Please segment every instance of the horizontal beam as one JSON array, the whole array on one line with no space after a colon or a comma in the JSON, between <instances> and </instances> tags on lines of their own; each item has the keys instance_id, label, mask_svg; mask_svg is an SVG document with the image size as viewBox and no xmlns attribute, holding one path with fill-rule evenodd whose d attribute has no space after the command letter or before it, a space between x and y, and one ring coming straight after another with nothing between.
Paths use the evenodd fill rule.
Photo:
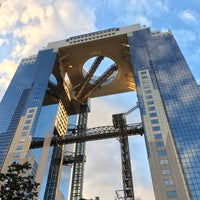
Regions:
<instances>
[{"instance_id":1,"label":"horizontal beam","mask_svg":"<svg viewBox=\"0 0 200 200\"><path fill-rule=\"evenodd\" d=\"M120 133L120 129L116 128L113 126L100 126L102 127L97 127L89 129L84 130L78 129L74 129L68 130L68 134L64 137L60 138L56 137L53 137L51 142L51 146L61 145L66 144L70 144L78 142L86 142L90 141L106 139L115 138L119 137L121 132ZM129 135L143 135L143 129L141 123L136 123L138 124L127 125L126 127L128 136ZM33 137L32 140L30 147L31 149L36 148L42 148L43 146L44 138ZM77 133L80 132L81 130L82 134L78 135Z\"/></svg>"}]
</instances>

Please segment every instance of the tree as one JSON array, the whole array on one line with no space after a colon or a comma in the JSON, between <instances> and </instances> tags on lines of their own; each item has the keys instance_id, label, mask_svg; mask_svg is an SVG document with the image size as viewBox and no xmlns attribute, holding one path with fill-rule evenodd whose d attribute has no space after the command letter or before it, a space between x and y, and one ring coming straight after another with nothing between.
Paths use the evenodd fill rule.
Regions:
<instances>
[{"instance_id":1,"label":"tree","mask_svg":"<svg viewBox=\"0 0 200 200\"><path fill-rule=\"evenodd\" d=\"M27 173L30 168L31 170L31 164L27 162L23 164L18 164L20 163L13 162L8 168L8 169L7 173L0 173L0 200L35 200L38 195L37 188L39 184L34 181L34 177L31 175Z\"/></svg>"}]
</instances>

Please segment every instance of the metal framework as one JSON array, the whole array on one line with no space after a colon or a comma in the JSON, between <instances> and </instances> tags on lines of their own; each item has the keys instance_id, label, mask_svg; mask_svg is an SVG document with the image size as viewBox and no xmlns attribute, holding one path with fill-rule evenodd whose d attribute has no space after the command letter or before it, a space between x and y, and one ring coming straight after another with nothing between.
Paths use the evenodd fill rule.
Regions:
<instances>
[{"instance_id":1,"label":"metal framework","mask_svg":"<svg viewBox=\"0 0 200 200\"><path fill-rule=\"evenodd\" d=\"M121 133L119 128L112 126L102 126L100 127L96 127L88 129L83 129L81 130L76 128L68 130L68 134L65 136L61 138L55 137L53 137L51 142L51 146L66 144L72 144L78 142L84 142L98 140L104 139L115 138L119 137ZM143 135L143 131L142 124L140 123L135 123L133 124L125 125L127 133L129 136L134 135ZM35 148L40 148L43 146L44 138L33 137L32 140L30 148L32 149ZM81 135L76 134L78 133L78 130L83 132L82 133Z\"/></svg>"},{"instance_id":2,"label":"metal framework","mask_svg":"<svg viewBox=\"0 0 200 200\"><path fill-rule=\"evenodd\" d=\"M143 135L143 130L141 124L136 124L129 126L126 125L125 116L136 109L134 108L124 114L113 115L113 119L114 127L112 126L99 127L91 129L87 129L87 120L88 108L87 103L88 99L114 72L118 70L117 66L115 63L112 65L100 76L91 84L90 81L93 75L105 56L101 55L96 58L89 71L81 82L74 86L73 90L76 90L74 98L76 101L80 103L80 108L78 124L77 129L70 129L71 134L69 134L69 129L67 135L61 138L57 133L55 128L54 132L54 136L50 144L55 146L54 148L48 179L47 187L45 193L45 199L55 198L55 194L52 196L52 192L56 193L58 178L61 164L65 165L69 164L73 164L73 168L71 188L70 200L78 200L82 199L83 181L84 170L85 154L85 142L87 141L110 138L118 138L120 143L121 148L122 170L123 186L124 196L124 200L135 200L134 195L133 188L131 167L129 147L128 142L128 135L137 135L135 134ZM51 97L54 101L55 104L59 99L61 99L60 92L56 86L53 83L49 82L47 91L47 95ZM63 145L69 143L76 143L75 148L75 153L71 155L65 155L63 158ZM30 148L36 148L43 147L44 138L32 138L32 142ZM60 61L62 64L62 59Z\"/></svg>"},{"instance_id":3,"label":"metal framework","mask_svg":"<svg viewBox=\"0 0 200 200\"><path fill-rule=\"evenodd\" d=\"M48 175L46 187L45 191L44 200L55 200L56 196L56 191L58 190L54 189L58 187L59 178L60 174L60 169L62 165L63 159L63 146L59 147L58 146L54 146L53 151L51 162Z\"/></svg>"},{"instance_id":4,"label":"metal framework","mask_svg":"<svg viewBox=\"0 0 200 200\"><path fill-rule=\"evenodd\" d=\"M132 175L131 164L129 146L128 139L128 135L126 127L126 122L125 115L123 114L116 114L118 115L113 115L113 123L115 127L120 129L121 135L120 133L119 139L121 150L121 154L122 172L123 184L124 198L122 199L127 200L133 200L135 199L134 195L133 186Z\"/></svg>"},{"instance_id":5,"label":"metal framework","mask_svg":"<svg viewBox=\"0 0 200 200\"><path fill-rule=\"evenodd\" d=\"M125 118L124 114L113 115L113 122L114 126L106 126L98 127L87 129L82 126L82 128L72 129L68 130L68 135L62 138L58 138L56 137L52 138L51 145L56 146L67 144L76 143L76 148L75 153L65 153L62 165L74 164L73 177L72 181L71 194L70 200L75 200L81 199L80 196L82 196L83 178L84 167L85 157L85 142L90 141L104 139L115 138L119 138L121 150L122 167L123 189L124 196L119 199L128 200L134 200L132 177L131 167L130 160L130 155L128 143L128 136L135 135L143 135L143 129L141 123L137 123L129 125L126 124ZM31 148L40 148L43 146L44 138L32 138ZM48 190L45 191L50 191L56 188L56 184L49 183ZM51 178L47 179L52 181L56 179L55 175L52 168ZM80 115L79 122L86 119L86 113L83 113L83 115ZM51 166L54 168L58 165L54 166L56 160L53 155L53 162ZM56 155L61 155L58 151ZM87 109L86 107L83 109ZM136 106L134 110L137 108Z\"/></svg>"},{"instance_id":6,"label":"metal framework","mask_svg":"<svg viewBox=\"0 0 200 200\"><path fill-rule=\"evenodd\" d=\"M82 198L83 182L84 169L85 155L85 142L81 141L83 142L79 141L81 142L77 142L75 148L75 158L79 158L74 160L72 180L71 189L70 200L79 200ZM87 127L88 105L82 105L81 108L79 116L77 136L81 136L85 133L81 130L85 130Z\"/></svg>"}]
</instances>

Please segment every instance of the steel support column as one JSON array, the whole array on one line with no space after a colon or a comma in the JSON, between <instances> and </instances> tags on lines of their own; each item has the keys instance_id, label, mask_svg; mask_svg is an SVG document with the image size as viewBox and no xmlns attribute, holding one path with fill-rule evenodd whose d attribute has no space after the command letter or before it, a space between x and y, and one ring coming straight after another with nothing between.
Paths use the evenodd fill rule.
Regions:
<instances>
[{"instance_id":1,"label":"steel support column","mask_svg":"<svg viewBox=\"0 0 200 200\"><path fill-rule=\"evenodd\" d=\"M51 163L50 166L47 182L45 191L44 200L55 200L57 195L56 193L58 190L58 186L60 178L61 169L63 161L63 145L61 146L54 146Z\"/></svg>"},{"instance_id":2,"label":"steel support column","mask_svg":"<svg viewBox=\"0 0 200 200\"><path fill-rule=\"evenodd\" d=\"M133 200L135 199L134 194L132 176L131 163L129 147L128 138L128 134L126 128L126 122L125 115L123 114L116 114L118 115L113 115L113 123L115 127L120 129L121 135L120 133L119 139L121 151L121 157L122 169L123 187L124 195L123 199L126 200Z\"/></svg>"},{"instance_id":3,"label":"steel support column","mask_svg":"<svg viewBox=\"0 0 200 200\"><path fill-rule=\"evenodd\" d=\"M79 200L82 198L83 186L84 165L85 159L85 142L77 142L75 148L75 158L76 158L74 163L73 170L72 180L71 187L70 200ZM87 127L88 105L82 105L80 109L81 109L80 111L78 123L78 130L77 135L80 136L84 134Z\"/></svg>"}]
</instances>

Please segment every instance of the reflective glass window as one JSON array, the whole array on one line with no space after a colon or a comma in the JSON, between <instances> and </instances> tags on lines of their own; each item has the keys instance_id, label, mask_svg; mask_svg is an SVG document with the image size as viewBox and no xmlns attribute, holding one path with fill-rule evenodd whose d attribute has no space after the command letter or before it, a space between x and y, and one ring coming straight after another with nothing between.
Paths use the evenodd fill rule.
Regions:
<instances>
[{"instance_id":1,"label":"reflective glass window","mask_svg":"<svg viewBox=\"0 0 200 200\"><path fill-rule=\"evenodd\" d=\"M21 138L20 137L19 142L24 142L25 140L25 138Z\"/></svg>"},{"instance_id":2,"label":"reflective glass window","mask_svg":"<svg viewBox=\"0 0 200 200\"><path fill-rule=\"evenodd\" d=\"M150 86L148 85L144 85L143 88L146 89L150 88Z\"/></svg>"},{"instance_id":3,"label":"reflective glass window","mask_svg":"<svg viewBox=\"0 0 200 200\"><path fill-rule=\"evenodd\" d=\"M167 150L158 150L158 155L161 156L165 156L167 154L166 151Z\"/></svg>"},{"instance_id":4,"label":"reflective glass window","mask_svg":"<svg viewBox=\"0 0 200 200\"><path fill-rule=\"evenodd\" d=\"M150 113L150 115L149 113L150 117L157 117L157 113Z\"/></svg>"},{"instance_id":5,"label":"reflective glass window","mask_svg":"<svg viewBox=\"0 0 200 200\"><path fill-rule=\"evenodd\" d=\"M158 141L160 142L156 142L156 147L163 147L164 146L164 142L162 141Z\"/></svg>"},{"instance_id":6,"label":"reflective glass window","mask_svg":"<svg viewBox=\"0 0 200 200\"><path fill-rule=\"evenodd\" d=\"M147 94L146 99L152 99L154 97L152 95L148 95Z\"/></svg>"},{"instance_id":7,"label":"reflective glass window","mask_svg":"<svg viewBox=\"0 0 200 200\"><path fill-rule=\"evenodd\" d=\"M155 110L155 106L151 106L147 109L150 111L151 111Z\"/></svg>"},{"instance_id":8,"label":"reflective glass window","mask_svg":"<svg viewBox=\"0 0 200 200\"><path fill-rule=\"evenodd\" d=\"M14 153L13 157L16 158L16 157L20 157L21 153L19 152L15 153Z\"/></svg>"},{"instance_id":9,"label":"reflective glass window","mask_svg":"<svg viewBox=\"0 0 200 200\"><path fill-rule=\"evenodd\" d=\"M152 99L151 101L147 101L147 105L151 105L155 103L154 102Z\"/></svg>"},{"instance_id":10,"label":"reflective glass window","mask_svg":"<svg viewBox=\"0 0 200 200\"><path fill-rule=\"evenodd\" d=\"M31 122L31 120L27 120L26 119L25 124L30 124Z\"/></svg>"},{"instance_id":11,"label":"reflective glass window","mask_svg":"<svg viewBox=\"0 0 200 200\"><path fill-rule=\"evenodd\" d=\"M21 134L22 136L26 136L27 134L27 132L22 132Z\"/></svg>"},{"instance_id":12,"label":"reflective glass window","mask_svg":"<svg viewBox=\"0 0 200 200\"><path fill-rule=\"evenodd\" d=\"M147 79L149 77L145 76L142 76L142 79Z\"/></svg>"},{"instance_id":13,"label":"reflective glass window","mask_svg":"<svg viewBox=\"0 0 200 200\"><path fill-rule=\"evenodd\" d=\"M169 180L164 180L164 184L167 186L173 185L174 184L172 179L167 179Z\"/></svg>"},{"instance_id":14,"label":"reflective glass window","mask_svg":"<svg viewBox=\"0 0 200 200\"><path fill-rule=\"evenodd\" d=\"M31 109L30 108L29 113L33 113L35 110L36 109Z\"/></svg>"},{"instance_id":15,"label":"reflective glass window","mask_svg":"<svg viewBox=\"0 0 200 200\"><path fill-rule=\"evenodd\" d=\"M145 94L150 94L151 92L151 90L145 90Z\"/></svg>"},{"instance_id":16,"label":"reflective glass window","mask_svg":"<svg viewBox=\"0 0 200 200\"><path fill-rule=\"evenodd\" d=\"M166 192L167 198L170 198L168 199L172 198L176 198L177 196L176 191L174 190L172 191L168 191Z\"/></svg>"},{"instance_id":17,"label":"reflective glass window","mask_svg":"<svg viewBox=\"0 0 200 200\"><path fill-rule=\"evenodd\" d=\"M161 139L162 138L162 134L160 133L156 134L154 134L154 139Z\"/></svg>"},{"instance_id":18,"label":"reflective glass window","mask_svg":"<svg viewBox=\"0 0 200 200\"><path fill-rule=\"evenodd\" d=\"M160 131L160 126L154 126L156 127L152 127L153 131Z\"/></svg>"},{"instance_id":19,"label":"reflective glass window","mask_svg":"<svg viewBox=\"0 0 200 200\"><path fill-rule=\"evenodd\" d=\"M171 174L171 170L169 169L163 169L162 172L163 175L170 175Z\"/></svg>"},{"instance_id":20,"label":"reflective glass window","mask_svg":"<svg viewBox=\"0 0 200 200\"><path fill-rule=\"evenodd\" d=\"M16 150L22 150L23 148L23 146L22 145L18 145L16 148Z\"/></svg>"},{"instance_id":21,"label":"reflective glass window","mask_svg":"<svg viewBox=\"0 0 200 200\"><path fill-rule=\"evenodd\" d=\"M29 126L25 126L24 125L23 130L28 130L29 128Z\"/></svg>"},{"instance_id":22,"label":"reflective glass window","mask_svg":"<svg viewBox=\"0 0 200 200\"><path fill-rule=\"evenodd\" d=\"M158 123L158 119L154 119L152 120L151 121L152 124L157 124Z\"/></svg>"}]
</instances>

